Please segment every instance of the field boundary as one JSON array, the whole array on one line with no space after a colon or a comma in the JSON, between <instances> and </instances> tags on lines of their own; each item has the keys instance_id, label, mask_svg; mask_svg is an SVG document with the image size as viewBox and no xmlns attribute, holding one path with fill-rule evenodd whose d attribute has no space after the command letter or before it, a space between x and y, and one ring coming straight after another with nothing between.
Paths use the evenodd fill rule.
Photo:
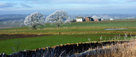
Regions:
<instances>
[{"instance_id":1,"label":"field boundary","mask_svg":"<svg viewBox=\"0 0 136 57\"><path fill-rule=\"evenodd\" d=\"M97 41L90 42L86 42L72 43L63 44L50 47L40 48L29 50L21 51L14 53L10 55L6 55L5 53L1 53L0 56L7 56L16 57L20 56L18 57L23 56L29 57L34 56L42 57L43 56L48 57L52 56L51 57L57 56L55 57L65 56L63 57L68 56L74 56L74 54L83 52L91 48L92 49L101 48L103 46L109 45L113 44L114 45L118 43L122 44L123 43L129 42L130 41L126 41L120 40L122 41L110 41L96 42Z\"/></svg>"}]
</instances>

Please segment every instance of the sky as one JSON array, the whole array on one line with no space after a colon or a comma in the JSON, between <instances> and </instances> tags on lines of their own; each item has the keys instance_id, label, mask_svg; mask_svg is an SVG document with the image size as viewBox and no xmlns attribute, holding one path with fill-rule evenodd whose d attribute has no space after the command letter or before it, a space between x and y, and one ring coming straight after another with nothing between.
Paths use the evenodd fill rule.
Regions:
<instances>
[{"instance_id":1,"label":"sky","mask_svg":"<svg viewBox=\"0 0 136 57\"><path fill-rule=\"evenodd\" d=\"M38 12L44 14L50 14L56 11L57 10L64 10L70 14L136 14L136 0L0 0L0 14L30 14L36 12Z\"/></svg>"}]
</instances>

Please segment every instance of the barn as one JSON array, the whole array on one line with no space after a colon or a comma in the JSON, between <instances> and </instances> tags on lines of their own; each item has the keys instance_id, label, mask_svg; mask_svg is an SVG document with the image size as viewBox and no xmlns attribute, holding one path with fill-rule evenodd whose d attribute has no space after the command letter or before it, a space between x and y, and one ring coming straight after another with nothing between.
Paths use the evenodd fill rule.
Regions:
<instances>
[{"instance_id":1,"label":"barn","mask_svg":"<svg viewBox=\"0 0 136 57\"><path fill-rule=\"evenodd\" d=\"M95 20L91 17L86 17L85 20L86 22L90 21L94 21Z\"/></svg>"}]
</instances>

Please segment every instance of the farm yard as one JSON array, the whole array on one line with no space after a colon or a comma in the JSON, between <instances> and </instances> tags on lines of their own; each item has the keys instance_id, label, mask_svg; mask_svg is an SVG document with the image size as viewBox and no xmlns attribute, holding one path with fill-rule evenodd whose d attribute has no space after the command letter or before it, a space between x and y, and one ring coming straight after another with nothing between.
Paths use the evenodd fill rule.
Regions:
<instances>
[{"instance_id":1,"label":"farm yard","mask_svg":"<svg viewBox=\"0 0 136 57\"><path fill-rule=\"evenodd\" d=\"M117 40L124 40L125 37L125 40L129 40L131 38L135 38L136 32L136 19L132 19L132 21L130 20L120 20L110 21L92 22L74 22L68 25L61 25L57 30L57 27L55 25L45 24L46 25L45 27L41 26L37 27L36 31L31 28L27 27L19 27L3 29L0 29L0 53L4 53L9 54L22 50L27 50L39 48L50 47L57 45L71 43L87 42L94 41L100 41Z\"/></svg>"}]
</instances>

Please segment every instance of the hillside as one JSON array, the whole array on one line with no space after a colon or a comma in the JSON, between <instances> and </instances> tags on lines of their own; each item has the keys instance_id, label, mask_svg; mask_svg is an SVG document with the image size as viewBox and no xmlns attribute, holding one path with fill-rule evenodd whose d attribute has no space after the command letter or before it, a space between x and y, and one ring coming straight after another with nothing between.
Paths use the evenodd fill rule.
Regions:
<instances>
[{"instance_id":1,"label":"hillside","mask_svg":"<svg viewBox=\"0 0 136 57\"><path fill-rule=\"evenodd\" d=\"M0 50L1 48L0 53L5 53L9 54L13 53L13 49L15 51L17 51L16 49L18 46L15 45L19 44L19 51L20 50L33 49L43 47L53 46L56 45L70 43L84 42L93 41L101 41L117 39L117 40L121 40L123 39L128 40L133 37L134 38L135 38L136 32L136 21L103 21L101 22L74 22L69 25L61 25L59 29L57 29L55 25L46 24L46 26L44 27L37 27L37 30L32 30L31 28L25 27L18 27L14 28L2 29L0 31L0 46L1 44ZM107 29L115 29L113 30L105 30Z\"/></svg>"}]
</instances>

